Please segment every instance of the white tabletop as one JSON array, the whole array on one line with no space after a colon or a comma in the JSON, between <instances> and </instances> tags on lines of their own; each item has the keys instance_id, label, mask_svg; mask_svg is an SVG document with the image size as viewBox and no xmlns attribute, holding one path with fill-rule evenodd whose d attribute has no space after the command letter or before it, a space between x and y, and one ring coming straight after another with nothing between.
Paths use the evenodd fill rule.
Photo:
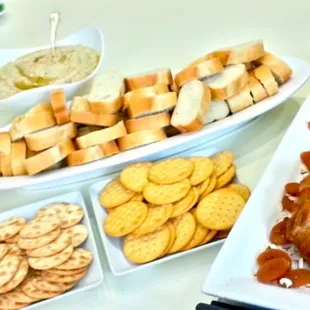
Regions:
<instances>
[{"instance_id":1,"label":"white tabletop","mask_svg":"<svg viewBox=\"0 0 310 310\"><path fill-rule=\"evenodd\" d=\"M172 67L178 67L193 57L197 57L205 49L203 41L209 42L211 36L216 45L225 43L225 27L219 21L215 30L217 36L205 30L210 28L210 21L203 21L200 12L208 10L207 1L193 0L188 8L183 5L181 9L177 9L174 1L163 0L154 2L137 0L128 1L128 8L119 0L62 1L58 0L43 1L7 0L7 13L0 18L0 47L18 47L42 44L47 42L48 34L48 13L56 8L64 14L63 25L59 32L60 36L64 36L88 24L102 27L106 35L107 44L111 46L107 53L107 65L121 69L126 72L143 69L150 67L150 58L155 67L165 66L168 61ZM104 284L99 287L84 294L66 298L45 309L101 309L116 310L172 310L192 310L200 302L210 302L211 298L202 294L200 289L209 268L219 251L219 247L192 254L180 259L122 277L114 277L111 273L101 245L100 250L105 277ZM232 135L209 144L205 147L215 147L232 150L235 155L240 181L254 188L257 183L284 133L295 115L310 87L304 87L295 98L289 100L281 106L266 114ZM83 192L86 202L90 203L87 194L87 186L97 180L46 191L14 191L0 192L1 210L7 209L55 195L79 189ZM283 38L275 41L273 34L269 33L269 27L275 27L276 19L270 19L267 11L265 24L267 31L253 28L254 35L267 37L276 50L285 49L292 55L306 58L307 54ZM243 35L244 39L249 39L251 35L247 33L246 27L241 27L240 18L246 17L241 13L233 19L226 14L226 23L234 23L235 27L240 26L237 39ZM237 6L238 1L226 1L226 11L230 11L230 4ZM186 26L176 19L182 16L184 22L185 13L188 18ZM303 41L287 33L286 39ZM305 26L305 19L301 16L299 20L300 27ZM163 13L173 8L177 10L177 14ZM142 35L147 30L152 36ZM247 26L251 25L250 20L245 20ZM270 1L264 0L267 4L271 5ZM211 20L216 17L208 15ZM285 10L293 10L292 6ZM142 31L141 24L145 25ZM194 11L197 18L193 17Z\"/></svg>"}]
</instances>

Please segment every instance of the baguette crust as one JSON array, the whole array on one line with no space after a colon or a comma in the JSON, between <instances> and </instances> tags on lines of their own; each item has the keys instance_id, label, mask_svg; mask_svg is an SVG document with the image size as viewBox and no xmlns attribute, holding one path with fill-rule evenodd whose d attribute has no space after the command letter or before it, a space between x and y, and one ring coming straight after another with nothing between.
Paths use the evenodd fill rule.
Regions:
<instances>
[{"instance_id":1,"label":"baguette crust","mask_svg":"<svg viewBox=\"0 0 310 310\"><path fill-rule=\"evenodd\" d=\"M228 105L231 112L231 113L235 113L243 110L247 108L252 105L253 105L253 99L250 93L250 89L248 85L246 85L239 93L232 97L228 99L227 100Z\"/></svg>"},{"instance_id":2,"label":"baguette crust","mask_svg":"<svg viewBox=\"0 0 310 310\"><path fill-rule=\"evenodd\" d=\"M103 152L105 157L111 156L116 154L120 152L119 148L116 142L114 141L110 141L99 145Z\"/></svg>"},{"instance_id":3,"label":"baguette crust","mask_svg":"<svg viewBox=\"0 0 310 310\"><path fill-rule=\"evenodd\" d=\"M132 133L137 132L143 130L152 130L166 127L170 125L170 114L166 112L162 112L162 113L152 115L136 119L130 119L124 122L127 129L128 133Z\"/></svg>"},{"instance_id":4,"label":"baguette crust","mask_svg":"<svg viewBox=\"0 0 310 310\"><path fill-rule=\"evenodd\" d=\"M68 155L67 160L68 166L75 166L85 164L94 161L98 160L104 157L104 153L100 147L101 146L96 145L89 148L75 151Z\"/></svg>"},{"instance_id":5,"label":"baguette crust","mask_svg":"<svg viewBox=\"0 0 310 310\"><path fill-rule=\"evenodd\" d=\"M118 139L117 140L120 150L123 151L134 148L144 145L152 143L166 139L167 137L163 129L158 129L154 130L146 130L133 133L129 134Z\"/></svg>"},{"instance_id":6,"label":"baguette crust","mask_svg":"<svg viewBox=\"0 0 310 310\"><path fill-rule=\"evenodd\" d=\"M0 132L0 155L6 155L10 154L11 150L11 141L10 134L7 132Z\"/></svg>"},{"instance_id":7,"label":"baguette crust","mask_svg":"<svg viewBox=\"0 0 310 310\"><path fill-rule=\"evenodd\" d=\"M267 92L260 82L258 81L254 75L255 74L251 74L250 76L249 74L249 83L248 83L250 90L252 96L255 103L256 103L268 97L268 93Z\"/></svg>"},{"instance_id":8,"label":"baguette crust","mask_svg":"<svg viewBox=\"0 0 310 310\"><path fill-rule=\"evenodd\" d=\"M177 92L169 92L167 93L161 94L150 97L142 98L137 100L133 99L128 107L128 114L130 118L137 118L154 114L163 112L167 112L173 110L177 103Z\"/></svg>"},{"instance_id":9,"label":"baguette crust","mask_svg":"<svg viewBox=\"0 0 310 310\"><path fill-rule=\"evenodd\" d=\"M269 96L271 96L278 93L279 92L279 88L277 83L271 71L267 66L263 65L262 65L253 70L255 76L263 86L265 89Z\"/></svg>"},{"instance_id":10,"label":"baguette crust","mask_svg":"<svg viewBox=\"0 0 310 310\"><path fill-rule=\"evenodd\" d=\"M44 102L39 104L38 104L32 107L26 114L26 116L29 116L34 115L38 113L44 112L48 112L53 113L52 105L48 102Z\"/></svg>"},{"instance_id":11,"label":"baguette crust","mask_svg":"<svg viewBox=\"0 0 310 310\"><path fill-rule=\"evenodd\" d=\"M51 92L50 101L51 99L51 104L56 121L58 125L61 125L70 122L70 115L68 110L66 106L66 101L65 94L63 89L58 89Z\"/></svg>"},{"instance_id":12,"label":"baguette crust","mask_svg":"<svg viewBox=\"0 0 310 310\"><path fill-rule=\"evenodd\" d=\"M123 121L120 121L115 125L109 128L104 129L93 132L77 138L76 141L79 148L80 149L85 149L95 145L99 145L116 139L125 136L127 133L125 126Z\"/></svg>"},{"instance_id":13,"label":"baguette crust","mask_svg":"<svg viewBox=\"0 0 310 310\"><path fill-rule=\"evenodd\" d=\"M0 155L1 159L0 161L2 174L4 177L9 176L13 176L13 174L11 164L11 153L10 153L6 155Z\"/></svg>"},{"instance_id":14,"label":"baguette crust","mask_svg":"<svg viewBox=\"0 0 310 310\"><path fill-rule=\"evenodd\" d=\"M25 166L26 156L26 145L25 141L22 140L17 142L12 143L11 158L11 164L12 172L14 176L27 175L27 171Z\"/></svg>"}]
</instances>

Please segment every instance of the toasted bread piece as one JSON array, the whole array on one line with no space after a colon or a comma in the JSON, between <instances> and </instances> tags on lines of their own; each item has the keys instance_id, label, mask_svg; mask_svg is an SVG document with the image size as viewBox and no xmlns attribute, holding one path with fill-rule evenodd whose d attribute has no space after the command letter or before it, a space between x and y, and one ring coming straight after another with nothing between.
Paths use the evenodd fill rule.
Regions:
<instances>
[{"instance_id":1,"label":"toasted bread piece","mask_svg":"<svg viewBox=\"0 0 310 310\"><path fill-rule=\"evenodd\" d=\"M254 103L256 103L268 97L268 93L267 92L260 82L256 78L252 70L251 73L249 76L249 80L248 85L250 89L250 92L254 101Z\"/></svg>"},{"instance_id":2,"label":"toasted bread piece","mask_svg":"<svg viewBox=\"0 0 310 310\"><path fill-rule=\"evenodd\" d=\"M92 132L83 136L77 138L76 141L79 148L80 149L85 149L95 145L99 145L116 139L125 136L127 133L126 128L123 121L120 121L115 125L109 128L107 128L100 130Z\"/></svg>"},{"instance_id":3,"label":"toasted bread piece","mask_svg":"<svg viewBox=\"0 0 310 310\"><path fill-rule=\"evenodd\" d=\"M119 148L116 142L114 141L110 141L99 145L103 152L105 157L111 156L116 154L120 152Z\"/></svg>"},{"instance_id":4,"label":"toasted bread piece","mask_svg":"<svg viewBox=\"0 0 310 310\"><path fill-rule=\"evenodd\" d=\"M44 103L37 104L30 109L26 114L27 116L34 115L38 113L44 112L48 112L53 113L53 111L51 103L47 102L42 102Z\"/></svg>"},{"instance_id":5,"label":"toasted bread piece","mask_svg":"<svg viewBox=\"0 0 310 310\"><path fill-rule=\"evenodd\" d=\"M0 155L6 155L10 154L11 150L11 138L9 133L7 132L0 132Z\"/></svg>"},{"instance_id":6,"label":"toasted bread piece","mask_svg":"<svg viewBox=\"0 0 310 310\"><path fill-rule=\"evenodd\" d=\"M253 105L254 102L250 92L250 89L248 85L246 85L239 93L234 96L227 99L227 102L231 113L235 113L245 109L252 105Z\"/></svg>"},{"instance_id":7,"label":"toasted bread piece","mask_svg":"<svg viewBox=\"0 0 310 310\"><path fill-rule=\"evenodd\" d=\"M213 122L219 120L223 119L229 115L230 111L228 106L226 102L224 101L211 101L210 106L210 108L208 112L204 118L204 124L208 124Z\"/></svg>"},{"instance_id":8,"label":"toasted bread piece","mask_svg":"<svg viewBox=\"0 0 310 310\"><path fill-rule=\"evenodd\" d=\"M2 174L4 177L9 176L13 176L13 174L11 164L11 153L10 153L6 155L0 155L1 160L0 158L1 170Z\"/></svg>"},{"instance_id":9,"label":"toasted bread piece","mask_svg":"<svg viewBox=\"0 0 310 310\"><path fill-rule=\"evenodd\" d=\"M219 73L204 80L205 83L210 87L212 96L212 100L225 100L235 95L239 92L245 87L248 82L248 75L245 64L239 64L237 65L233 65L225 67L223 71Z\"/></svg>"},{"instance_id":10,"label":"toasted bread piece","mask_svg":"<svg viewBox=\"0 0 310 310\"><path fill-rule=\"evenodd\" d=\"M66 139L55 146L44 151L27 159L25 163L29 175L34 175L46 170L50 168L60 162L64 159L70 154L75 151L74 145L71 139Z\"/></svg>"},{"instance_id":11,"label":"toasted bread piece","mask_svg":"<svg viewBox=\"0 0 310 310\"><path fill-rule=\"evenodd\" d=\"M178 101L176 107L173 112L171 119L171 125L178 129L178 130L182 132L200 130L203 126L203 118L207 113L210 107L211 98L211 94L210 90L207 85L202 82L198 80L194 80L185 84L181 89L179 94Z\"/></svg>"},{"instance_id":12,"label":"toasted bread piece","mask_svg":"<svg viewBox=\"0 0 310 310\"><path fill-rule=\"evenodd\" d=\"M56 121L58 125L61 125L70 122L70 115L68 110L66 106L66 101L65 94L63 89L59 89L52 91L50 96L51 104Z\"/></svg>"},{"instance_id":13,"label":"toasted bread piece","mask_svg":"<svg viewBox=\"0 0 310 310\"><path fill-rule=\"evenodd\" d=\"M98 160L104 157L104 153L100 147L101 146L96 145L85 149L75 151L68 155L67 160L68 166L75 166L85 164L94 161Z\"/></svg>"},{"instance_id":14,"label":"toasted bread piece","mask_svg":"<svg viewBox=\"0 0 310 310\"><path fill-rule=\"evenodd\" d=\"M129 134L118 139L117 140L120 150L123 151L134 148L144 145L152 143L166 139L167 137L163 129L157 129L155 130L145 130Z\"/></svg>"},{"instance_id":15,"label":"toasted bread piece","mask_svg":"<svg viewBox=\"0 0 310 310\"><path fill-rule=\"evenodd\" d=\"M190 81L199 79L203 79L214 74L222 71L223 67L219 58L213 58L209 60L207 60L201 59L197 60L191 64L175 75L175 82L178 87L182 86L186 83Z\"/></svg>"},{"instance_id":16,"label":"toasted bread piece","mask_svg":"<svg viewBox=\"0 0 310 310\"><path fill-rule=\"evenodd\" d=\"M118 120L118 116L115 114L100 114L92 112L89 107L89 104L86 98L82 97L75 97L72 102L71 109L71 121L76 123L89 125L93 125L107 127L112 126L116 124Z\"/></svg>"},{"instance_id":17,"label":"toasted bread piece","mask_svg":"<svg viewBox=\"0 0 310 310\"><path fill-rule=\"evenodd\" d=\"M277 83L271 71L267 66L263 65L261 65L253 70L255 76L263 86L268 94L270 96L271 96L278 93L279 92L279 88Z\"/></svg>"},{"instance_id":18,"label":"toasted bread piece","mask_svg":"<svg viewBox=\"0 0 310 310\"><path fill-rule=\"evenodd\" d=\"M25 141L24 142L23 140L12 143L11 148L11 166L12 172L14 176L27 175L27 171L25 166L26 156L26 145Z\"/></svg>"},{"instance_id":19,"label":"toasted bread piece","mask_svg":"<svg viewBox=\"0 0 310 310\"><path fill-rule=\"evenodd\" d=\"M138 118L164 112L168 112L174 109L177 103L177 92L167 92L169 93L159 94L151 97L141 98L137 100L133 99L128 107L127 111L130 118Z\"/></svg>"},{"instance_id":20,"label":"toasted bread piece","mask_svg":"<svg viewBox=\"0 0 310 310\"><path fill-rule=\"evenodd\" d=\"M125 80L126 91L131 91L136 89L143 88L155 85L155 84L159 84L172 85L173 83L173 79L171 71L169 68L158 68L160 69L155 69L143 72L129 76L126 77Z\"/></svg>"},{"instance_id":21,"label":"toasted bread piece","mask_svg":"<svg viewBox=\"0 0 310 310\"><path fill-rule=\"evenodd\" d=\"M284 83L291 77L292 73L292 69L283 61L274 55L270 53L266 53L264 56L256 60L255 63L259 65L264 65L268 67L270 69L278 84L282 84Z\"/></svg>"},{"instance_id":22,"label":"toasted bread piece","mask_svg":"<svg viewBox=\"0 0 310 310\"><path fill-rule=\"evenodd\" d=\"M170 125L170 114L166 112L161 112L163 113L160 113L144 117L136 119L130 119L124 122L127 129L128 133L131 133L144 130L151 130L156 129L163 128Z\"/></svg>"},{"instance_id":23,"label":"toasted bread piece","mask_svg":"<svg viewBox=\"0 0 310 310\"><path fill-rule=\"evenodd\" d=\"M114 71L105 71L100 74L93 80L90 92L88 96L89 106L90 110L94 113L101 114L112 114L118 112L121 108L123 104L123 96L125 89L124 80L123 76L119 73Z\"/></svg>"},{"instance_id":24,"label":"toasted bread piece","mask_svg":"<svg viewBox=\"0 0 310 310\"><path fill-rule=\"evenodd\" d=\"M95 131L100 130L103 128L99 126L82 126L77 129L77 137L83 136L87 134Z\"/></svg>"},{"instance_id":25,"label":"toasted bread piece","mask_svg":"<svg viewBox=\"0 0 310 310\"><path fill-rule=\"evenodd\" d=\"M77 129L75 123L70 122L63 125L53 127L36 132L25 136L25 140L30 151L41 151L51 147L68 138L72 139L77 136Z\"/></svg>"}]
</instances>

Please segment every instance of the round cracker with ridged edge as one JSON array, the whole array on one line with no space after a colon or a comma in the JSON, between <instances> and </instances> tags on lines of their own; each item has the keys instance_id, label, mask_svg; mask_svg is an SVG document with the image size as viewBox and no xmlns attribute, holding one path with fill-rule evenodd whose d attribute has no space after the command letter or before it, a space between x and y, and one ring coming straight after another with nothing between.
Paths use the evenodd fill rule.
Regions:
<instances>
[{"instance_id":1,"label":"round cracker with ridged edge","mask_svg":"<svg viewBox=\"0 0 310 310\"><path fill-rule=\"evenodd\" d=\"M145 200L149 202L154 204L159 205L177 202L186 196L190 190L191 186L189 179L185 179L181 181L173 184L163 184L161 185L150 182L145 186L143 193Z\"/></svg>"},{"instance_id":2,"label":"round cracker with ridged edge","mask_svg":"<svg viewBox=\"0 0 310 310\"><path fill-rule=\"evenodd\" d=\"M0 295L0 309L6 310L10 310L21 309L26 307L30 304L28 303L17 303L11 300L5 295Z\"/></svg>"},{"instance_id":3,"label":"round cracker with ridged edge","mask_svg":"<svg viewBox=\"0 0 310 310\"><path fill-rule=\"evenodd\" d=\"M224 151L219 152L212 156L211 159L213 162L215 175L218 177L224 173L232 164L234 159L233 153L229 151L224 150Z\"/></svg>"},{"instance_id":4,"label":"round cracker with ridged edge","mask_svg":"<svg viewBox=\"0 0 310 310\"><path fill-rule=\"evenodd\" d=\"M235 165L232 164L222 175L217 178L215 189L223 188L224 187L231 182L234 178L236 173L236 169Z\"/></svg>"},{"instance_id":5,"label":"round cracker with ridged edge","mask_svg":"<svg viewBox=\"0 0 310 310\"><path fill-rule=\"evenodd\" d=\"M109 213L104 222L104 230L107 235L113 237L119 237L124 236L132 232L142 225L146 218L148 213L148 208L146 204L142 202L136 201L130 201L116 208L113 211Z\"/></svg>"},{"instance_id":6,"label":"round cracker with ridged edge","mask_svg":"<svg viewBox=\"0 0 310 310\"><path fill-rule=\"evenodd\" d=\"M26 222L26 219L22 217L13 217L0 223L0 241L5 241L5 239L8 239L14 236L19 233L19 232L24 226Z\"/></svg>"},{"instance_id":7,"label":"round cracker with ridged edge","mask_svg":"<svg viewBox=\"0 0 310 310\"><path fill-rule=\"evenodd\" d=\"M4 240L5 243L12 244L17 243L19 239L19 235L18 233L12 237L9 238Z\"/></svg>"},{"instance_id":8,"label":"round cracker with ridged edge","mask_svg":"<svg viewBox=\"0 0 310 310\"><path fill-rule=\"evenodd\" d=\"M79 274L87 270L87 267L81 267L83 268L79 268L70 270L63 270L55 268L54 268L47 270L46 271L46 272L58 275L65 276L70 275L74 275Z\"/></svg>"},{"instance_id":9,"label":"round cracker with ridged edge","mask_svg":"<svg viewBox=\"0 0 310 310\"><path fill-rule=\"evenodd\" d=\"M148 173L149 169L152 165L152 163L150 162L141 162L143 163L138 163L130 165L123 169L120 175L120 181L124 187L130 190L135 192L140 193L142 192L145 185L147 184L148 180Z\"/></svg>"},{"instance_id":10,"label":"round cracker with ridged edge","mask_svg":"<svg viewBox=\"0 0 310 310\"><path fill-rule=\"evenodd\" d=\"M200 184L196 187L198 189L199 193L199 195L202 195L207 189L210 183L210 178L208 178L205 180Z\"/></svg>"},{"instance_id":11,"label":"round cracker with ridged edge","mask_svg":"<svg viewBox=\"0 0 310 310\"><path fill-rule=\"evenodd\" d=\"M218 231L216 230L209 230L209 231L206 237L201 244L202 245L206 244L213 240L216 235Z\"/></svg>"},{"instance_id":12,"label":"round cracker with ridged edge","mask_svg":"<svg viewBox=\"0 0 310 310\"><path fill-rule=\"evenodd\" d=\"M155 231L146 235L140 236L135 236L131 234L127 236L124 241L123 247L123 251L126 258L130 261L134 263L141 264L149 262L154 260L158 258L163 254L167 247L169 243L170 237L170 232L166 224L164 224L159 228Z\"/></svg>"},{"instance_id":13,"label":"round cracker with ridged edge","mask_svg":"<svg viewBox=\"0 0 310 310\"><path fill-rule=\"evenodd\" d=\"M88 231L86 226L82 224L80 224L64 229L63 231L67 233L71 238L71 240L73 247L77 247L79 246L87 239L88 235Z\"/></svg>"},{"instance_id":14,"label":"round cracker with ridged edge","mask_svg":"<svg viewBox=\"0 0 310 310\"><path fill-rule=\"evenodd\" d=\"M171 184L179 182L191 176L194 170L194 164L190 160L183 158L169 158L171 159L164 160L153 164L150 168L148 172L148 179L152 182L158 184Z\"/></svg>"},{"instance_id":15,"label":"round cracker with ridged edge","mask_svg":"<svg viewBox=\"0 0 310 310\"><path fill-rule=\"evenodd\" d=\"M211 174L213 175L211 175L209 184L206 190L203 194L200 195L200 200L201 200L206 196L212 192L215 188L217 180L217 179L214 173Z\"/></svg>"},{"instance_id":16,"label":"round cracker with ridged edge","mask_svg":"<svg viewBox=\"0 0 310 310\"><path fill-rule=\"evenodd\" d=\"M69 259L62 264L58 266L57 267L58 270L71 270L86 267L90 265L93 259L93 255L90 251L80 248L76 249L75 249Z\"/></svg>"},{"instance_id":17,"label":"round cracker with ridged edge","mask_svg":"<svg viewBox=\"0 0 310 310\"><path fill-rule=\"evenodd\" d=\"M61 275L50 273L47 269L47 271L42 272L42 277L47 281L54 283L66 283L75 282L81 280L87 273L87 269L85 269L85 270L79 273L74 274L70 275Z\"/></svg>"},{"instance_id":18,"label":"round cracker with ridged edge","mask_svg":"<svg viewBox=\"0 0 310 310\"><path fill-rule=\"evenodd\" d=\"M0 260L7 254L9 250L9 246L6 244L0 244Z\"/></svg>"},{"instance_id":19,"label":"round cracker with ridged edge","mask_svg":"<svg viewBox=\"0 0 310 310\"><path fill-rule=\"evenodd\" d=\"M16 244L7 244L8 248L9 248L8 253L8 254L20 256L24 256L26 255L26 251L22 249Z\"/></svg>"},{"instance_id":20,"label":"round cracker with ridged edge","mask_svg":"<svg viewBox=\"0 0 310 310\"><path fill-rule=\"evenodd\" d=\"M15 302L16 303L32 303L37 301L41 299L38 299L32 298L27 295L21 290L20 286L17 287L11 291L5 294L6 297L11 300Z\"/></svg>"},{"instance_id":21,"label":"round cracker with ridged edge","mask_svg":"<svg viewBox=\"0 0 310 310\"><path fill-rule=\"evenodd\" d=\"M125 188L118 179L114 179L116 180L113 180L105 186L102 190L99 195L99 201L102 207L107 208L114 208L119 206L127 202L134 197L135 193L135 192Z\"/></svg>"},{"instance_id":22,"label":"round cracker with ridged edge","mask_svg":"<svg viewBox=\"0 0 310 310\"><path fill-rule=\"evenodd\" d=\"M19 266L21 262L21 257L17 256L18 255L7 254L5 256L0 263L0 287L12 280L18 270Z\"/></svg>"},{"instance_id":23,"label":"round cracker with ridged edge","mask_svg":"<svg viewBox=\"0 0 310 310\"><path fill-rule=\"evenodd\" d=\"M194 164L194 170L191 176L190 175L190 179L192 186L196 186L201 183L203 182L210 177L213 170L213 164L212 160L206 157L192 157L188 159Z\"/></svg>"},{"instance_id":24,"label":"round cracker with ridged edge","mask_svg":"<svg viewBox=\"0 0 310 310\"><path fill-rule=\"evenodd\" d=\"M244 199L232 189L224 188L215 191L211 193L204 198L200 201L197 207L196 215L198 220L200 224L207 228L214 230L228 230L233 226L242 210L245 204Z\"/></svg>"},{"instance_id":25,"label":"round cracker with ridged edge","mask_svg":"<svg viewBox=\"0 0 310 310\"><path fill-rule=\"evenodd\" d=\"M142 202L144 200L143 193L137 193L128 201L138 201ZM109 209L106 210L109 211Z\"/></svg>"},{"instance_id":26,"label":"round cracker with ridged edge","mask_svg":"<svg viewBox=\"0 0 310 310\"><path fill-rule=\"evenodd\" d=\"M168 221L166 224L169 230L170 234L170 239L168 245L166 249L162 254L161 256L163 257L164 256L167 254L174 243L176 238L176 229L174 225L173 225L171 221Z\"/></svg>"},{"instance_id":27,"label":"round cracker with ridged edge","mask_svg":"<svg viewBox=\"0 0 310 310\"><path fill-rule=\"evenodd\" d=\"M236 191L239 195L243 197L243 199L247 202L251 195L251 191L246 185L237 183L232 183L234 184L229 184L227 187L232 189Z\"/></svg>"},{"instance_id":28,"label":"round cracker with ridged edge","mask_svg":"<svg viewBox=\"0 0 310 310\"><path fill-rule=\"evenodd\" d=\"M170 254L175 253L179 251L183 248L190 242L194 235L196 230L196 222L194 216L189 212L188 212L176 218L172 219L172 222L176 229L176 237L175 241L172 246L168 252L168 254Z\"/></svg>"},{"instance_id":29,"label":"round cracker with ridged edge","mask_svg":"<svg viewBox=\"0 0 310 310\"><path fill-rule=\"evenodd\" d=\"M70 289L77 284L77 282L59 283L50 282L45 279L41 276L38 276L33 278L32 283L37 289L46 291L57 292L62 293Z\"/></svg>"}]
</instances>

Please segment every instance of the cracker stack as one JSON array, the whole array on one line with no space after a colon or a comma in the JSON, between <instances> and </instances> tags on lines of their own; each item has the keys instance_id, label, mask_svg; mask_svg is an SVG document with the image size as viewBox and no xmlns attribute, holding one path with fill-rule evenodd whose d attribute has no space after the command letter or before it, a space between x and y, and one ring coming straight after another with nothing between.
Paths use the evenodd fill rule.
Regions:
<instances>
[{"instance_id":1,"label":"cracker stack","mask_svg":"<svg viewBox=\"0 0 310 310\"><path fill-rule=\"evenodd\" d=\"M20 309L32 303L59 295L74 287L87 273L88 267L92 263L93 254L82 248L77 248L87 239L88 233L87 228L80 223L84 215L83 209L77 205L66 203L53 203L39 210L34 219L28 221L22 217L14 217L0 224L0 269L0 309Z\"/></svg>"},{"instance_id":2,"label":"cracker stack","mask_svg":"<svg viewBox=\"0 0 310 310\"><path fill-rule=\"evenodd\" d=\"M223 151L211 157L172 158L154 163L150 162L145 162L133 164L123 169L119 178L113 180L102 189L99 198L100 203L108 213L104 223L104 232L111 237L124 237L123 252L129 261L140 264L149 262L167 255L188 250L207 243L213 240L226 237L244 206L250 195L250 191L245 185L232 183L236 172L236 168L233 162L233 154L227 151Z\"/></svg>"}]
</instances>

